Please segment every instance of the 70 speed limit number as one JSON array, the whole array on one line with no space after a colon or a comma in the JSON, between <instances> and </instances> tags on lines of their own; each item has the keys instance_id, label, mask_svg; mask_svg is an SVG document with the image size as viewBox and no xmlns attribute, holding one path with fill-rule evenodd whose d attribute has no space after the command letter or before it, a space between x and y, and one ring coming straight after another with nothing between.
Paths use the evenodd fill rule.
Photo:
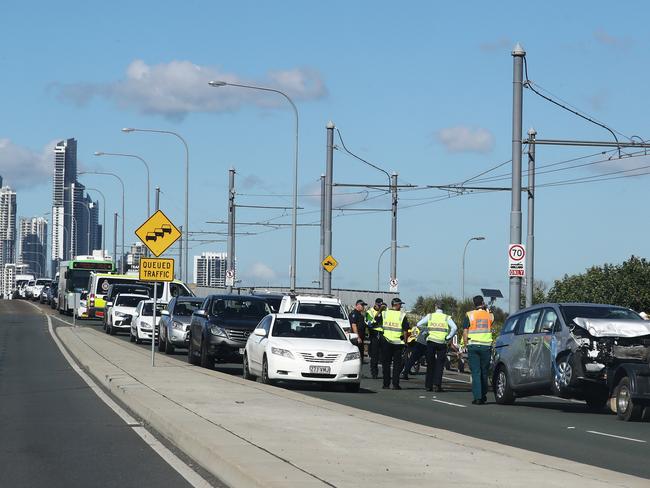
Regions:
<instances>
[{"instance_id":1,"label":"70 speed limit number","mask_svg":"<svg viewBox=\"0 0 650 488\"><path fill-rule=\"evenodd\" d=\"M525 261L526 253L525 246L521 244L510 244L508 250L508 277L525 277Z\"/></svg>"}]
</instances>

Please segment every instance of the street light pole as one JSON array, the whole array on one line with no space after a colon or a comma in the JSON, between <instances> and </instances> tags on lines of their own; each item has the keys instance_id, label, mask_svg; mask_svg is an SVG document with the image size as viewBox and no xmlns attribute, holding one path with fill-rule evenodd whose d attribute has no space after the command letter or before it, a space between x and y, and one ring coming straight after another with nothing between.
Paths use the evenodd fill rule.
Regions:
<instances>
[{"instance_id":1,"label":"street light pole","mask_svg":"<svg viewBox=\"0 0 650 488\"><path fill-rule=\"evenodd\" d=\"M298 179L298 160L299 138L299 116L296 105L287 94L279 90L271 88L233 83L222 81L210 81L209 85L213 87L231 86L276 93L284 97L289 103L294 111L295 119L295 135L293 189L292 220L291 253L290 278L290 288L293 292L296 288L296 252L297 230L297 209Z\"/></svg>"},{"instance_id":2,"label":"street light pole","mask_svg":"<svg viewBox=\"0 0 650 488\"><path fill-rule=\"evenodd\" d=\"M469 239L466 243L464 248L462 260L461 275L461 300L464 300L465 296L465 260L467 248L469 244L473 239L478 241L485 240L485 237L481 236L476 236L478 237L473 237Z\"/></svg>"},{"instance_id":3,"label":"street light pole","mask_svg":"<svg viewBox=\"0 0 650 488\"><path fill-rule=\"evenodd\" d=\"M381 259L386 251L387 251L393 248L392 243L391 245L385 248L380 254L378 259L377 272L377 291L381 290L380 289L380 265ZM395 247L398 248L408 248L411 246L409 245L400 245Z\"/></svg>"},{"instance_id":4,"label":"street light pole","mask_svg":"<svg viewBox=\"0 0 650 488\"><path fill-rule=\"evenodd\" d=\"M189 149L186 140L179 134L173 131L153 129L131 128L123 128L122 132L128 133L133 132L146 132L166 134L172 135L178 138L184 146L186 155L185 168L185 220L184 224L185 242L184 259L181 259L182 270L185 282L188 282L188 273L189 229Z\"/></svg>"},{"instance_id":5,"label":"street light pole","mask_svg":"<svg viewBox=\"0 0 650 488\"><path fill-rule=\"evenodd\" d=\"M125 188L123 180L116 174L111 172L89 171L78 172L79 175L86 174L106 175L115 177L119 181L121 185L122 191L122 228L121 251L122 256L121 261L121 265L120 269L122 275L125 273L124 259L125 247L124 243L125 233L124 229L125 225Z\"/></svg>"},{"instance_id":6,"label":"street light pole","mask_svg":"<svg viewBox=\"0 0 650 488\"><path fill-rule=\"evenodd\" d=\"M526 261L526 307L533 306L534 278L534 219L535 197L535 139L537 132L532 127L528 132L528 202L527 209L528 215L527 230L526 253L525 257Z\"/></svg>"},{"instance_id":7,"label":"street light pole","mask_svg":"<svg viewBox=\"0 0 650 488\"><path fill-rule=\"evenodd\" d=\"M137 159L141 161L145 167L147 175L147 213L146 218L149 218L151 216L150 201L150 168L147 162L143 158L139 156L134 154L116 153L110 152L97 151L93 154L96 156L109 156L128 157Z\"/></svg>"}]
</instances>

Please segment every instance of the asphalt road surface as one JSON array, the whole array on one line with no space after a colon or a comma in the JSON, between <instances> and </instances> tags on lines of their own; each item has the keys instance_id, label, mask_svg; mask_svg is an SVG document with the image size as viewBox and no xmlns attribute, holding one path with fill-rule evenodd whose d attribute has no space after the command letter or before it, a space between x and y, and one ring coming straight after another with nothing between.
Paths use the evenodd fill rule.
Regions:
<instances>
[{"instance_id":1,"label":"asphalt road surface","mask_svg":"<svg viewBox=\"0 0 650 488\"><path fill-rule=\"evenodd\" d=\"M450 371L445 372L443 386L446 391L439 393L426 392L424 388L424 373L401 383L402 391L383 390L381 380L371 380L366 366L361 392L357 394L346 393L336 388L325 388L315 385L287 385L287 387L308 395L424 425L439 428L528 450L564 458L650 479L650 422L623 422L607 411L595 413L587 410L584 402L548 396L538 396L520 399L512 406L497 405L491 392L488 397L488 405L471 405L470 379L468 375ZM241 364L217 364L215 369L229 374L242 375ZM187 355L181 350L171 357L187 362ZM101 329L99 322L83 322L84 326ZM150 344L139 345L134 347L151 348ZM128 341L128 335L120 335L124 340Z\"/></svg>"},{"instance_id":2,"label":"asphalt road surface","mask_svg":"<svg viewBox=\"0 0 650 488\"><path fill-rule=\"evenodd\" d=\"M26 302L0 300L0 485L7 487L139 487L186 487L191 486L146 444L121 418L105 405L70 366L50 336L45 318Z\"/></svg>"}]
</instances>

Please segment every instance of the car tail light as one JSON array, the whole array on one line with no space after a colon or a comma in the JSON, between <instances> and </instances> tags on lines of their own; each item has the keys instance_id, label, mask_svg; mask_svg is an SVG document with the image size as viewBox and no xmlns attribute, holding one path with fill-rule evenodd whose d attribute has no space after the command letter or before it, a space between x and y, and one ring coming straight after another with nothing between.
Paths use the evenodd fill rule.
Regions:
<instances>
[{"instance_id":1,"label":"car tail light","mask_svg":"<svg viewBox=\"0 0 650 488\"><path fill-rule=\"evenodd\" d=\"M94 307L95 303L95 298L94 294L91 294L89 300L89 305L90 307Z\"/></svg>"}]
</instances>

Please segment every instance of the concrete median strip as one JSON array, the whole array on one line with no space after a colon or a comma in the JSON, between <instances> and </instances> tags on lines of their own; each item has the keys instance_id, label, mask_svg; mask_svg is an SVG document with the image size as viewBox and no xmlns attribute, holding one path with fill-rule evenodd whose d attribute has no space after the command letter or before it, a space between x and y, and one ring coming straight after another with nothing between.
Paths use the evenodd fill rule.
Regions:
<instances>
[{"instance_id":1,"label":"concrete median strip","mask_svg":"<svg viewBox=\"0 0 650 488\"><path fill-rule=\"evenodd\" d=\"M530 487L570 486L577 484L593 487L647 487L648 480L395 419L212 371L184 364L160 355L156 367L150 367L148 351L88 328L57 327L56 334L81 367L127 406L140 418L208 471L231 487L353 487L366 486L381 487L438 485L515 487L525 484ZM463 419L459 409L459 423Z\"/></svg>"}]
</instances>

